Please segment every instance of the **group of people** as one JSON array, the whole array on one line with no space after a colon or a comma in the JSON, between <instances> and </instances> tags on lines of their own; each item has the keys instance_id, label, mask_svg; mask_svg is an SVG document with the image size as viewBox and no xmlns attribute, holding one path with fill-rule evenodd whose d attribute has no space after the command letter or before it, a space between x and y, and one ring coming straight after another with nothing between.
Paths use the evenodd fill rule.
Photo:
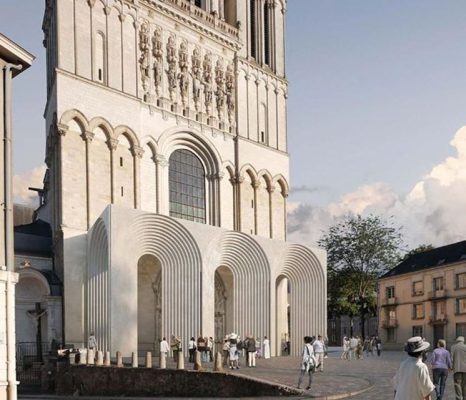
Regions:
<instances>
[{"instance_id":1,"label":"group of people","mask_svg":"<svg viewBox=\"0 0 466 400\"><path fill-rule=\"evenodd\" d=\"M461 400L466 399L466 348L464 336L460 336L456 339L456 343L451 348L451 354L446 348L446 342L442 339L438 341L437 347L432 353L430 360L432 368L432 380L430 377L428 368L426 364L428 360L427 352L431 344L420 337L413 337L408 340L405 347L408 357L401 364L395 375L394 380L395 400L406 400L408 399L431 400L431 395L435 390L436 400L442 400L444 395L446 383L448 377L449 371L453 371L453 376L456 400Z\"/></svg>"},{"instance_id":2,"label":"group of people","mask_svg":"<svg viewBox=\"0 0 466 400\"><path fill-rule=\"evenodd\" d=\"M256 358L261 358L262 356L266 359L270 358L270 340L265 335L261 346L260 339L248 334L243 341L236 333L232 333L224 337L223 349L224 365L228 365L230 369L239 369L241 358L244 352L246 356L247 367L254 368L256 365Z\"/></svg>"},{"instance_id":3,"label":"group of people","mask_svg":"<svg viewBox=\"0 0 466 400\"><path fill-rule=\"evenodd\" d=\"M367 357L376 353L379 357L381 354L381 340L376 336L374 335L363 340L360 336L343 337L343 351L340 358L343 360L347 360L349 361L354 358L357 359L363 359L363 354L365 353Z\"/></svg>"},{"instance_id":4,"label":"group of people","mask_svg":"<svg viewBox=\"0 0 466 400\"><path fill-rule=\"evenodd\" d=\"M300 388L305 375L308 375L308 383L306 390L310 391L313 377L313 373L317 371L323 372L325 358L327 353L325 341L320 334L317 338L309 336L304 336L304 346L302 352L302 356L300 374L297 387Z\"/></svg>"}]
</instances>

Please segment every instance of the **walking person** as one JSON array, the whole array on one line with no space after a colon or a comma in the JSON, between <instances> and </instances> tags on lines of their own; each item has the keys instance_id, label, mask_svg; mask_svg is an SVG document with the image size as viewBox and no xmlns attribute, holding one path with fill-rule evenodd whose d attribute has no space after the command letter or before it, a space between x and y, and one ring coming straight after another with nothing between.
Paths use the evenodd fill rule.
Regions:
<instances>
[{"instance_id":1,"label":"walking person","mask_svg":"<svg viewBox=\"0 0 466 400\"><path fill-rule=\"evenodd\" d=\"M249 335L246 340L246 345L245 345L247 353L248 368L249 367L255 367L256 343L256 342L253 336Z\"/></svg>"},{"instance_id":2,"label":"walking person","mask_svg":"<svg viewBox=\"0 0 466 400\"><path fill-rule=\"evenodd\" d=\"M436 396L436 400L442 400L444 393L449 369L452 369L452 362L450 354L448 350L446 350L446 344L445 340L441 339L438 342L438 346L433 352L431 361L432 367L433 377L433 381L435 388Z\"/></svg>"},{"instance_id":3,"label":"walking person","mask_svg":"<svg viewBox=\"0 0 466 400\"><path fill-rule=\"evenodd\" d=\"M270 359L270 342L266 335L265 337L264 335L263 346L263 355L264 359Z\"/></svg>"},{"instance_id":4,"label":"walking person","mask_svg":"<svg viewBox=\"0 0 466 400\"><path fill-rule=\"evenodd\" d=\"M229 338L229 351L230 369L239 369L238 361L239 355L239 353L237 347L237 341L238 337L236 334L232 333Z\"/></svg>"},{"instance_id":5,"label":"walking person","mask_svg":"<svg viewBox=\"0 0 466 400\"><path fill-rule=\"evenodd\" d=\"M171 340L170 346L173 353L173 360L175 363L178 361L178 357L179 353L182 351L181 342L181 338L174 335L172 335Z\"/></svg>"},{"instance_id":6,"label":"walking person","mask_svg":"<svg viewBox=\"0 0 466 400\"><path fill-rule=\"evenodd\" d=\"M166 337L163 337L161 342L160 343L160 351L161 355L163 352L166 357L170 349L168 342L166 341Z\"/></svg>"},{"instance_id":7,"label":"walking person","mask_svg":"<svg viewBox=\"0 0 466 400\"><path fill-rule=\"evenodd\" d=\"M323 371L325 346L321 335L318 335L318 339L313 342L313 348L315 355L315 357L317 361L316 370L319 369L321 373Z\"/></svg>"},{"instance_id":8,"label":"walking person","mask_svg":"<svg viewBox=\"0 0 466 400\"><path fill-rule=\"evenodd\" d=\"M377 355L379 358L381 354L382 346L381 339L377 336L375 337L375 341L376 347Z\"/></svg>"},{"instance_id":9,"label":"walking person","mask_svg":"<svg viewBox=\"0 0 466 400\"><path fill-rule=\"evenodd\" d=\"M312 339L307 335L304 339L304 347L302 353L302 360L300 374L297 387L300 388L304 375L307 373L309 376L308 387L307 385L306 390L310 390L312 383L312 375L315 371L317 361L315 360L313 345L311 345Z\"/></svg>"},{"instance_id":10,"label":"walking person","mask_svg":"<svg viewBox=\"0 0 466 400\"><path fill-rule=\"evenodd\" d=\"M343 346L343 351L340 358L343 360L349 360L350 342L348 338L345 335L343 338L342 348Z\"/></svg>"},{"instance_id":11,"label":"walking person","mask_svg":"<svg viewBox=\"0 0 466 400\"><path fill-rule=\"evenodd\" d=\"M456 344L452 346L451 351L454 375L453 376L456 400L462 400L466 398L466 349L465 340L463 336L458 336L456 340Z\"/></svg>"},{"instance_id":12,"label":"walking person","mask_svg":"<svg viewBox=\"0 0 466 400\"><path fill-rule=\"evenodd\" d=\"M356 351L358 344L358 339L353 336L352 335L350 339L349 360L356 357Z\"/></svg>"},{"instance_id":13,"label":"walking person","mask_svg":"<svg viewBox=\"0 0 466 400\"><path fill-rule=\"evenodd\" d=\"M411 337L405 345L405 350L409 356L400 364L393 381L395 393L394 400L431 400L431 394L435 388L430 378L427 365L422 362L423 353L431 346L428 342L424 341L421 337Z\"/></svg>"},{"instance_id":14,"label":"walking person","mask_svg":"<svg viewBox=\"0 0 466 400\"><path fill-rule=\"evenodd\" d=\"M190 341L188 342L189 360L190 363L194 363L195 362L195 358L196 344L194 337L191 337Z\"/></svg>"},{"instance_id":15,"label":"walking person","mask_svg":"<svg viewBox=\"0 0 466 400\"><path fill-rule=\"evenodd\" d=\"M227 335L224 339L223 348L222 347L223 353L223 359L224 357L223 364L225 366L227 366L229 362L229 354L230 346L229 341Z\"/></svg>"},{"instance_id":16,"label":"walking person","mask_svg":"<svg viewBox=\"0 0 466 400\"><path fill-rule=\"evenodd\" d=\"M211 362L213 362L213 360L214 342L212 337L209 337L208 340L208 350L209 354L208 354L210 363Z\"/></svg>"}]
</instances>

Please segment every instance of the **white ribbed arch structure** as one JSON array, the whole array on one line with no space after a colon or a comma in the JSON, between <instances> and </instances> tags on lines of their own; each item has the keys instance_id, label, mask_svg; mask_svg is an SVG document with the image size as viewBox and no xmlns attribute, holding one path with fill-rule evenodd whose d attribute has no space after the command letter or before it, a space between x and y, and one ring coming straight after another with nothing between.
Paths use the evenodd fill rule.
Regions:
<instances>
[{"instance_id":1,"label":"white ribbed arch structure","mask_svg":"<svg viewBox=\"0 0 466 400\"><path fill-rule=\"evenodd\" d=\"M128 236L132 243L128 247L132 253L132 263L135 267L142 255L152 255L160 261L162 273L162 315L161 320L162 324L161 331L164 336L178 335L182 338L186 350L188 339L194 334L201 333L201 280L202 260L200 251L194 239L185 227L172 218L160 215L145 213L135 217L130 227Z\"/></svg>"},{"instance_id":2,"label":"white ribbed arch structure","mask_svg":"<svg viewBox=\"0 0 466 400\"><path fill-rule=\"evenodd\" d=\"M97 346L99 350L110 351L111 337L111 317L110 313L111 295L110 273L109 266L109 249L107 228L105 222L99 217L90 232L88 268L86 284L87 304L86 314L87 326L86 338L93 331L97 341Z\"/></svg>"},{"instance_id":3,"label":"white ribbed arch structure","mask_svg":"<svg viewBox=\"0 0 466 400\"><path fill-rule=\"evenodd\" d=\"M326 299L326 275L324 270L318 259L310 249L300 245L293 244L288 246L285 256L283 266L277 279L284 275L290 282L291 287L290 296L290 316L291 322L290 326L291 344L291 354L296 356L300 354L304 336L311 335L325 334L326 330L326 312L327 308Z\"/></svg>"},{"instance_id":4,"label":"white ribbed arch structure","mask_svg":"<svg viewBox=\"0 0 466 400\"><path fill-rule=\"evenodd\" d=\"M265 335L269 335L270 325L270 267L267 257L262 248L254 239L245 234L237 232L227 232L222 235L220 242L220 258L217 266L226 266L232 271L234 284L233 315L232 327L241 335L251 334L261 338Z\"/></svg>"}]
</instances>

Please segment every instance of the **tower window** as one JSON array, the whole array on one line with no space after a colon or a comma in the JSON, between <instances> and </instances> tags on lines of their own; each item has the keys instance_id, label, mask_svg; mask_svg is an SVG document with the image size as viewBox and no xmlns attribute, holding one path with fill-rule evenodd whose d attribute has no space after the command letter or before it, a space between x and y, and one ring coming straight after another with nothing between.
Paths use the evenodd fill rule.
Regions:
<instances>
[{"instance_id":1,"label":"tower window","mask_svg":"<svg viewBox=\"0 0 466 400\"><path fill-rule=\"evenodd\" d=\"M269 6L266 2L264 5L264 58L265 64L270 66L270 31L269 18L270 14L269 10Z\"/></svg>"},{"instance_id":2,"label":"tower window","mask_svg":"<svg viewBox=\"0 0 466 400\"><path fill-rule=\"evenodd\" d=\"M265 143L265 132L263 131L261 131L261 142L264 143Z\"/></svg>"},{"instance_id":3,"label":"tower window","mask_svg":"<svg viewBox=\"0 0 466 400\"><path fill-rule=\"evenodd\" d=\"M251 200L251 208L254 208L254 200Z\"/></svg>"},{"instance_id":4,"label":"tower window","mask_svg":"<svg viewBox=\"0 0 466 400\"><path fill-rule=\"evenodd\" d=\"M121 186L121 197L125 196L124 195L124 188L125 187Z\"/></svg>"},{"instance_id":5,"label":"tower window","mask_svg":"<svg viewBox=\"0 0 466 400\"><path fill-rule=\"evenodd\" d=\"M181 149L172 153L169 160L169 192L170 216L174 217L202 223L206 223L206 206L205 183L205 173L204 168L200 160L192 151Z\"/></svg>"},{"instance_id":6,"label":"tower window","mask_svg":"<svg viewBox=\"0 0 466 400\"><path fill-rule=\"evenodd\" d=\"M256 58L256 0L249 0L250 2L250 44L250 53L251 57Z\"/></svg>"},{"instance_id":7,"label":"tower window","mask_svg":"<svg viewBox=\"0 0 466 400\"><path fill-rule=\"evenodd\" d=\"M196 6L200 8L202 7L202 0L195 0L195 3L194 1L195 6Z\"/></svg>"},{"instance_id":8,"label":"tower window","mask_svg":"<svg viewBox=\"0 0 466 400\"><path fill-rule=\"evenodd\" d=\"M120 157L120 167L123 167L123 157Z\"/></svg>"}]
</instances>

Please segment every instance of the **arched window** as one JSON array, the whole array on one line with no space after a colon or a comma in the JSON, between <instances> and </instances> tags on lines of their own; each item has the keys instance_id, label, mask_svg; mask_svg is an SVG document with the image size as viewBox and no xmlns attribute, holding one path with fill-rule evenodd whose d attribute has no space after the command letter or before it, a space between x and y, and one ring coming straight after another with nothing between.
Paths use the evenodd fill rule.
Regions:
<instances>
[{"instance_id":1,"label":"arched window","mask_svg":"<svg viewBox=\"0 0 466 400\"><path fill-rule=\"evenodd\" d=\"M249 6L250 6L249 14L250 22L250 56L254 58L256 58L256 1L254 0L250 0Z\"/></svg>"},{"instance_id":2,"label":"arched window","mask_svg":"<svg viewBox=\"0 0 466 400\"><path fill-rule=\"evenodd\" d=\"M170 216L197 222L206 223L206 202L205 179L205 170L200 160L195 154L188 150L182 149L173 152L170 157L169 162L169 185L170 195L169 199L170 209Z\"/></svg>"},{"instance_id":3,"label":"arched window","mask_svg":"<svg viewBox=\"0 0 466 400\"><path fill-rule=\"evenodd\" d=\"M265 64L269 66L271 65L270 48L270 20L269 22L270 16L270 7L269 3L265 2L264 5L264 60Z\"/></svg>"}]
</instances>

